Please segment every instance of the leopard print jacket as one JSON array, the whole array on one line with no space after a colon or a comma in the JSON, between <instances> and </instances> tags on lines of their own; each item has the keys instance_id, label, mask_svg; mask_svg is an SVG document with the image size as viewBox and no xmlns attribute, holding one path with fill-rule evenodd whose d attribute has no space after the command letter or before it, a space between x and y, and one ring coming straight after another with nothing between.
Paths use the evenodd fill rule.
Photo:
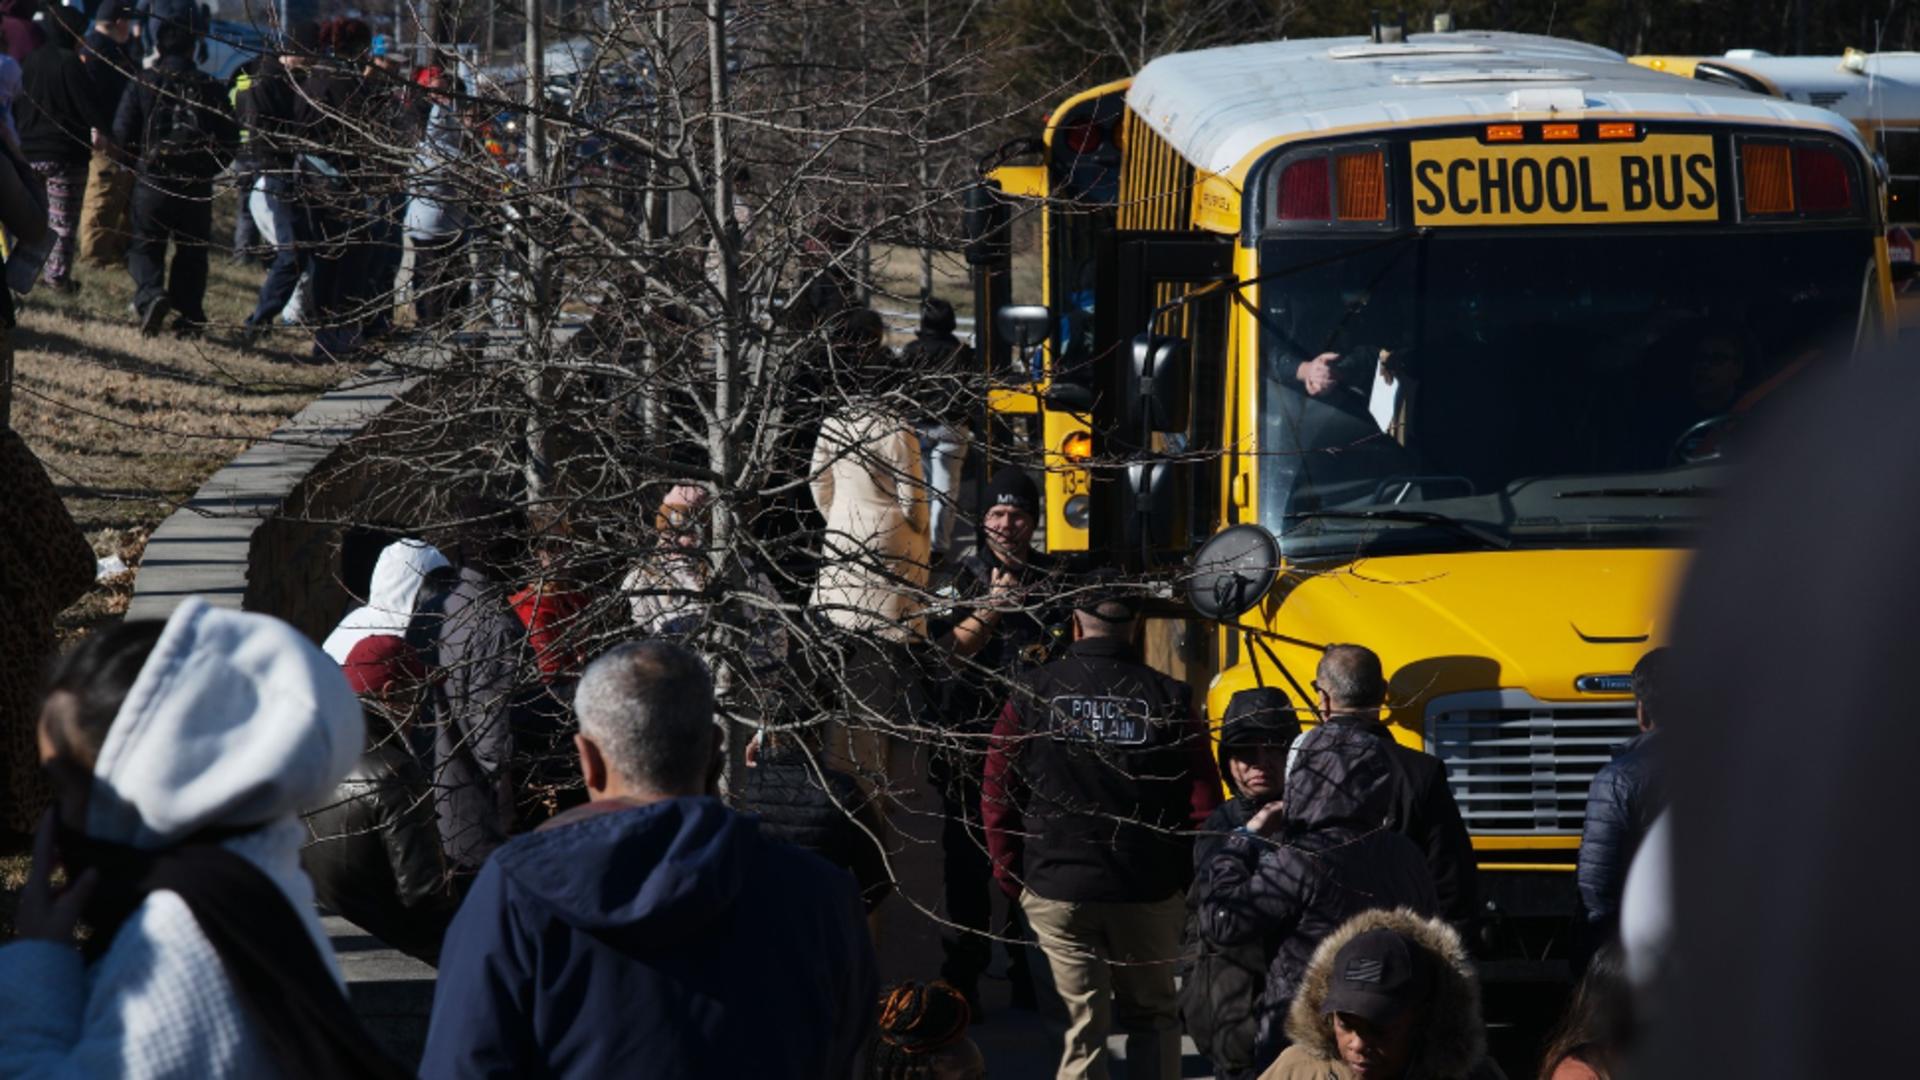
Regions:
<instances>
[{"instance_id":1,"label":"leopard print jacket","mask_svg":"<svg viewBox=\"0 0 1920 1080\"><path fill-rule=\"evenodd\" d=\"M86 593L94 581L95 562L92 550L65 507L43 467L22 438L9 428L0 427L0 493L4 493L5 523L0 529L0 832L29 833L50 797L39 765L35 727L41 686L54 647L54 617Z\"/></svg>"}]
</instances>

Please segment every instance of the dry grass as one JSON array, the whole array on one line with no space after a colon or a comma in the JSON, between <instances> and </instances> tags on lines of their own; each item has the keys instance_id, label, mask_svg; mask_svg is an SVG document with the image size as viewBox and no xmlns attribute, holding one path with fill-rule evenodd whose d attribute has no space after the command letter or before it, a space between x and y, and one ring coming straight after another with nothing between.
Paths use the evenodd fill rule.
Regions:
<instances>
[{"instance_id":1,"label":"dry grass","mask_svg":"<svg viewBox=\"0 0 1920 1080\"><path fill-rule=\"evenodd\" d=\"M149 532L214 472L346 374L340 367L305 363L306 339L292 332L275 336L267 349L247 350L238 344L238 326L251 307L263 274L256 266L233 266L216 250L206 304L213 327L201 338L141 337L129 308L134 288L126 272L79 268L80 294L66 298L39 288L19 303L19 324L14 332L17 374L13 423L40 456L99 556L117 554L136 567ZM61 617L63 637L77 634L119 617L132 593L131 572L102 584Z\"/></svg>"}]
</instances>

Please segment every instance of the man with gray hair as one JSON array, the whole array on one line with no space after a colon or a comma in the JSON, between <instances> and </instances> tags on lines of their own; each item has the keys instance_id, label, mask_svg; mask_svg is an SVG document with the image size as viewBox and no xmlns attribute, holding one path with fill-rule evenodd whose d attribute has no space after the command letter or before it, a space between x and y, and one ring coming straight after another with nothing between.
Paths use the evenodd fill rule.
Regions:
<instances>
[{"instance_id":1,"label":"man with gray hair","mask_svg":"<svg viewBox=\"0 0 1920 1080\"><path fill-rule=\"evenodd\" d=\"M692 652L668 642L646 641L618 646L588 666L575 691L577 757L590 801L499 847L480 874L447 935L421 1075L426 1078L531 1075L589 1078L643 1070L663 1077L847 1076L872 1024L879 983L854 879L822 859L761 835L756 819L733 813L714 796L721 760L710 673Z\"/></svg>"},{"instance_id":2,"label":"man with gray hair","mask_svg":"<svg viewBox=\"0 0 1920 1080\"><path fill-rule=\"evenodd\" d=\"M1399 743L1382 718L1390 689L1379 655L1358 644L1331 644L1325 647L1313 684L1321 717L1327 724L1349 724L1382 740L1389 749L1394 772L1394 791L1390 821L1395 830L1407 836L1424 853L1436 885L1443 915L1464 933L1470 930L1477 915L1477 867L1470 839L1448 782L1444 764L1435 756Z\"/></svg>"}]
</instances>

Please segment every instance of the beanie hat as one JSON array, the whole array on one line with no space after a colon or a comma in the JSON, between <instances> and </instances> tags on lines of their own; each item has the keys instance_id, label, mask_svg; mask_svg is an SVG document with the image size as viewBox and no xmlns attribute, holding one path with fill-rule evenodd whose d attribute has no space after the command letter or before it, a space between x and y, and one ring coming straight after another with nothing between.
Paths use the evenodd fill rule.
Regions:
<instances>
[{"instance_id":1,"label":"beanie hat","mask_svg":"<svg viewBox=\"0 0 1920 1080\"><path fill-rule=\"evenodd\" d=\"M350 687L357 696L375 696L422 682L427 673L418 653L399 636L388 634L379 634L365 637L351 649L342 668Z\"/></svg>"},{"instance_id":2,"label":"beanie hat","mask_svg":"<svg viewBox=\"0 0 1920 1080\"><path fill-rule=\"evenodd\" d=\"M948 301L930 297L923 302L921 309L919 331L924 336L944 336L952 334L957 326L957 322L953 306Z\"/></svg>"},{"instance_id":3,"label":"beanie hat","mask_svg":"<svg viewBox=\"0 0 1920 1080\"><path fill-rule=\"evenodd\" d=\"M1006 466L996 471L990 481L985 494L985 507L989 509L996 506L1011 506L1037 518L1040 508L1040 494L1033 480L1024 470L1014 466Z\"/></svg>"},{"instance_id":4,"label":"beanie hat","mask_svg":"<svg viewBox=\"0 0 1920 1080\"><path fill-rule=\"evenodd\" d=\"M711 496L704 488L689 484L681 484L671 488L662 499L655 520L656 530L663 533L678 531L685 527L685 522L704 513L711 501Z\"/></svg>"}]
</instances>

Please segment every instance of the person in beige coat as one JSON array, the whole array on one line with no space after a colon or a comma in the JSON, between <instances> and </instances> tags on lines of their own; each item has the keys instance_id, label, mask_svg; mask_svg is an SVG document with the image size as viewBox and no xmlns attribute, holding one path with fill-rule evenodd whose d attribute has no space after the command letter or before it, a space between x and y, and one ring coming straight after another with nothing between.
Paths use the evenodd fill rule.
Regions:
<instances>
[{"instance_id":1,"label":"person in beige coat","mask_svg":"<svg viewBox=\"0 0 1920 1080\"><path fill-rule=\"evenodd\" d=\"M1287 1017L1287 1033L1292 1043L1259 1080L1506 1080L1502 1071L1488 1056L1477 974L1458 933L1444 921L1404 909L1368 911L1354 917L1319 944Z\"/></svg>"},{"instance_id":2,"label":"person in beige coat","mask_svg":"<svg viewBox=\"0 0 1920 1080\"><path fill-rule=\"evenodd\" d=\"M839 684L846 711L846 761L871 784L885 779L889 745L900 745L885 734L914 722L923 713L925 696L919 653L925 642L925 601L929 570L929 513L918 439L910 422L883 402L855 403L824 420L812 455L810 487L816 506L825 519L821 566L810 601L818 616L842 633L841 663L829 676Z\"/></svg>"}]
</instances>

